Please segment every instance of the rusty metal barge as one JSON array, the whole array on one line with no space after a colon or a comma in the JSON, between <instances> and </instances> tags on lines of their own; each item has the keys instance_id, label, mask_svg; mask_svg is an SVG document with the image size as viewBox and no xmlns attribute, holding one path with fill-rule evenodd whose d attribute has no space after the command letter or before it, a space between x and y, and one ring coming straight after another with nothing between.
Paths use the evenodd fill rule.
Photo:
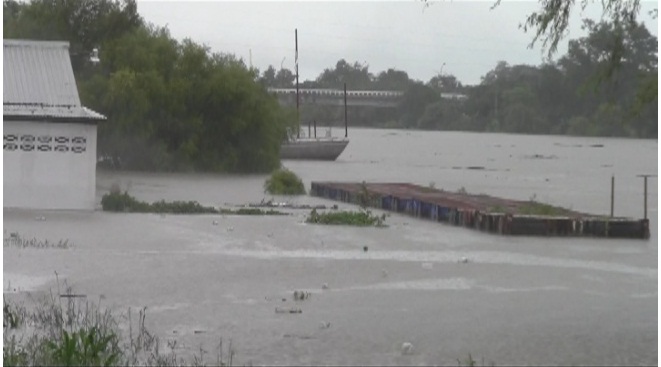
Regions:
<instances>
[{"instance_id":1,"label":"rusty metal barge","mask_svg":"<svg viewBox=\"0 0 661 367\"><path fill-rule=\"evenodd\" d=\"M501 235L554 236L648 239L650 235L648 219L636 219L604 216L582 213L532 201L521 201L499 198L481 194L477 195L460 192L451 192L405 183L364 183L312 182L310 195L410 215L416 217Z\"/></svg>"}]
</instances>

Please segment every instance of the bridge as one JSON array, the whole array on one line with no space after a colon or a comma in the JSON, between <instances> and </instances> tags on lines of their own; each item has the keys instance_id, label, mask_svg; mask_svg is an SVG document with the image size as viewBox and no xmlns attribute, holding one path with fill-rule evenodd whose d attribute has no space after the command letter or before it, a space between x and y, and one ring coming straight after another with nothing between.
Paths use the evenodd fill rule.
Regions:
<instances>
[{"instance_id":1,"label":"bridge","mask_svg":"<svg viewBox=\"0 0 661 367\"><path fill-rule=\"evenodd\" d=\"M382 91L357 90L353 91L347 91L347 106L365 106L387 108L397 107L402 98L404 92L400 91ZM339 89L321 89L299 88L299 99L301 104L311 104L340 106L344 106L344 91ZM275 94L282 105L296 106L296 88L268 88L268 92Z\"/></svg>"},{"instance_id":2,"label":"bridge","mask_svg":"<svg viewBox=\"0 0 661 367\"><path fill-rule=\"evenodd\" d=\"M352 91L347 91L347 106L365 106L385 108L393 108L398 106L404 94L404 91L372 90L356 90ZM344 91L339 89L323 89L299 88L299 92L300 104L310 104L340 106L344 106ZM268 92L276 95L281 105L296 106L296 88L267 88ZM457 93L441 93L440 97L443 99L463 101L468 97L466 95Z\"/></svg>"}]
</instances>

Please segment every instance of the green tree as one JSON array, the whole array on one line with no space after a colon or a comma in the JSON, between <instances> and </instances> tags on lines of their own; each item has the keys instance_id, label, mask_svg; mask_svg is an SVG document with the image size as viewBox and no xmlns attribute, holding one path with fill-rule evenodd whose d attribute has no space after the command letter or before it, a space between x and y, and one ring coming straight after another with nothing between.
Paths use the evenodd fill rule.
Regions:
<instances>
[{"instance_id":1,"label":"green tree","mask_svg":"<svg viewBox=\"0 0 661 367\"><path fill-rule=\"evenodd\" d=\"M347 63L343 58L336 63L335 69L325 69L319 76L316 81L318 86L322 88L331 88L342 89L345 82L350 90L362 90L369 89L372 85L373 76L369 71L369 66L355 62L354 65Z\"/></svg>"},{"instance_id":2,"label":"green tree","mask_svg":"<svg viewBox=\"0 0 661 367\"><path fill-rule=\"evenodd\" d=\"M137 14L134 1L88 0L77 1L55 0L34 0L28 3L3 2L5 37L69 40L81 100L84 104L106 115L109 120L99 125L98 154L122 169L157 170L185 170L251 172L268 172L279 166L279 148L288 127L296 122L289 111L283 109L258 81L259 73L231 55L210 53L210 49L189 39L178 42L171 37L167 29L144 24ZM99 48L101 62L95 65L87 62L91 48ZM291 81L291 77L282 73L281 79Z\"/></svg>"},{"instance_id":3,"label":"green tree","mask_svg":"<svg viewBox=\"0 0 661 367\"><path fill-rule=\"evenodd\" d=\"M405 127L418 127L418 121L424 113L427 105L440 101L440 95L431 88L419 82L410 85L408 89L406 90L398 107L397 111L399 118L399 125Z\"/></svg>"},{"instance_id":4,"label":"green tree","mask_svg":"<svg viewBox=\"0 0 661 367\"><path fill-rule=\"evenodd\" d=\"M382 71L377 75L372 84L372 89L381 90L386 90L403 91L407 89L412 82L409 78L406 72L390 68L386 71Z\"/></svg>"}]
</instances>

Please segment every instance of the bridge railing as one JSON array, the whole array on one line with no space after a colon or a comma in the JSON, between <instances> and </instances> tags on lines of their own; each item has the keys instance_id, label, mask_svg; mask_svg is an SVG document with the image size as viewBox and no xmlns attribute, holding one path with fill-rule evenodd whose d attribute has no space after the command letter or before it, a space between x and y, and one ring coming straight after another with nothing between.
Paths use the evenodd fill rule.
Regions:
<instances>
[{"instance_id":1,"label":"bridge railing","mask_svg":"<svg viewBox=\"0 0 661 367\"><path fill-rule=\"evenodd\" d=\"M356 98L401 98L405 92L399 91L366 90L355 90L353 91L347 91L347 97ZM344 91L337 89L321 89L301 88L299 90L299 94L306 95L313 95L335 97L344 97ZM282 95L283 94L287 95L296 93L296 89L292 88L267 88L268 92Z\"/></svg>"}]
</instances>

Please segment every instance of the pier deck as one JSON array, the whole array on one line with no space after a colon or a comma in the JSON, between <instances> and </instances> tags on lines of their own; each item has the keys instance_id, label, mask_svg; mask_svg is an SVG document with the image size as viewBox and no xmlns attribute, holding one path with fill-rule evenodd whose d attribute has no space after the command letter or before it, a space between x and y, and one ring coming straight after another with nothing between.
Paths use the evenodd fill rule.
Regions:
<instances>
[{"instance_id":1,"label":"pier deck","mask_svg":"<svg viewBox=\"0 0 661 367\"><path fill-rule=\"evenodd\" d=\"M489 196L446 191L405 183L359 183L337 182L311 182L311 195L409 215L501 235L558 236L572 236L649 239L649 220L615 217L614 218L578 212L532 201L513 200Z\"/></svg>"}]
</instances>

